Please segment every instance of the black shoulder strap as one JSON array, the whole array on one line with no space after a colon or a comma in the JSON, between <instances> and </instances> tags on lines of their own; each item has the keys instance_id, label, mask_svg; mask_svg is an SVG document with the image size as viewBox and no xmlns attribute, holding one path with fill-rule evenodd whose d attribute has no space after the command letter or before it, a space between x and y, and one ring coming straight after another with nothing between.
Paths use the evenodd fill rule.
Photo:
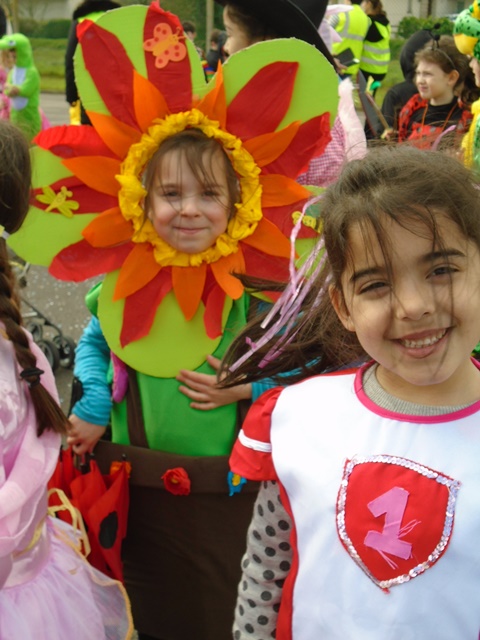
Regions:
<instances>
[{"instance_id":1,"label":"black shoulder strap","mask_svg":"<svg viewBox=\"0 0 480 640\"><path fill-rule=\"evenodd\" d=\"M127 364L128 382L128 388L126 396L127 419L130 444L138 447L149 448L144 426L143 416L137 376L136 372Z\"/></svg>"}]
</instances>

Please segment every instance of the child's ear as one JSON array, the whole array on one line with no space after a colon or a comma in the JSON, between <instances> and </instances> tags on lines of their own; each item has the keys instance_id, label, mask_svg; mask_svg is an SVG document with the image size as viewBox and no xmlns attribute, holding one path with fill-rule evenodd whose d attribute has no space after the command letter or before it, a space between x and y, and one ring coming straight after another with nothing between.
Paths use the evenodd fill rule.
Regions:
<instances>
[{"instance_id":1,"label":"child's ear","mask_svg":"<svg viewBox=\"0 0 480 640\"><path fill-rule=\"evenodd\" d=\"M449 82L454 88L456 84L457 83L460 76L459 72L456 70L452 70L449 74Z\"/></svg>"},{"instance_id":2,"label":"child's ear","mask_svg":"<svg viewBox=\"0 0 480 640\"><path fill-rule=\"evenodd\" d=\"M348 331L355 332L355 327L354 323L346 306L344 298L342 291L333 285L329 285L329 294L331 302L338 317L344 326Z\"/></svg>"}]
</instances>

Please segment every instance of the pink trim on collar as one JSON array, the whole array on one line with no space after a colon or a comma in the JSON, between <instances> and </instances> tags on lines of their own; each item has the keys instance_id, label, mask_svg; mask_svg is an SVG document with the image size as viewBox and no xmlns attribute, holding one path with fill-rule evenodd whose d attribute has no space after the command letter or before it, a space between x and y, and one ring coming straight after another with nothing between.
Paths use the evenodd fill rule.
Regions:
<instances>
[{"instance_id":1,"label":"pink trim on collar","mask_svg":"<svg viewBox=\"0 0 480 640\"><path fill-rule=\"evenodd\" d=\"M464 418L476 413L480 410L480 400L463 409L440 415L432 416L422 416L406 414L395 412L389 410L378 406L365 394L363 387L362 380L364 372L374 363L371 361L364 365L356 372L354 383L354 390L360 402L370 411L378 415L389 419L417 423L429 423L434 424L447 422ZM480 371L480 363L472 358L474 364Z\"/></svg>"}]
</instances>

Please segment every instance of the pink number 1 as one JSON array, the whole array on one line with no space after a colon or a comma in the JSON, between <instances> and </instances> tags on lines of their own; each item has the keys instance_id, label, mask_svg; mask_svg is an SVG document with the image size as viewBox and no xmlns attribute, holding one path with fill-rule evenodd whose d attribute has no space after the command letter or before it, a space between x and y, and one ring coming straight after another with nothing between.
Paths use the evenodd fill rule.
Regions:
<instances>
[{"instance_id":1,"label":"pink number 1","mask_svg":"<svg viewBox=\"0 0 480 640\"><path fill-rule=\"evenodd\" d=\"M368 509L377 518L385 513L385 523L382 532L374 531L368 531L364 541L365 545L379 552L383 557L385 553L407 560L411 554L412 545L399 539L406 531L401 529L401 524L405 511L409 495L409 492L400 487L394 487L368 504ZM412 526L407 526L407 530L411 530ZM413 526L419 523L415 522Z\"/></svg>"}]
</instances>

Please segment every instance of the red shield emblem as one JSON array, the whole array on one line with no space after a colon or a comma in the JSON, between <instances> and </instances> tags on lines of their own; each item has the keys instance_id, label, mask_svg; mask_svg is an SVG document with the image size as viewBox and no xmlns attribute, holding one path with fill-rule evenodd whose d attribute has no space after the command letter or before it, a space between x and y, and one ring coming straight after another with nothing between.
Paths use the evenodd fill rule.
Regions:
<instances>
[{"instance_id":1,"label":"red shield emblem","mask_svg":"<svg viewBox=\"0 0 480 640\"><path fill-rule=\"evenodd\" d=\"M453 527L456 499L460 483L434 470L412 461L394 456L381 455L347 460L337 503L337 530L342 543L352 558L380 588L387 590L392 586L406 582L427 570L443 555L449 542Z\"/></svg>"}]
</instances>

